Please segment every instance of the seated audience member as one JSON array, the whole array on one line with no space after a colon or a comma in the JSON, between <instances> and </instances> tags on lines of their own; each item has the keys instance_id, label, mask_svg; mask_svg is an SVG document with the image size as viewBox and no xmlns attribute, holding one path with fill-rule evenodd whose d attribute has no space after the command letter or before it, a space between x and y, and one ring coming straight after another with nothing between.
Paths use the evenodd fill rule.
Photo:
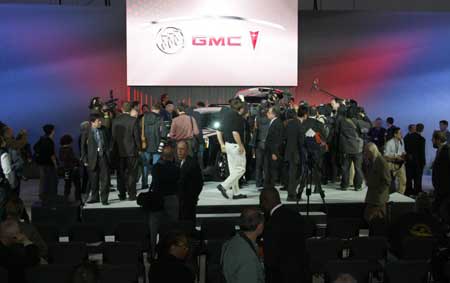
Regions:
<instances>
[{"instance_id":1,"label":"seated audience member","mask_svg":"<svg viewBox=\"0 0 450 283\"><path fill-rule=\"evenodd\" d=\"M177 142L177 156L180 163L180 176L179 191L180 213L180 220L184 220L195 221L196 217L196 211L198 199L203 187L203 176L199 165L196 159L188 155L189 150L188 147L188 143L184 141Z\"/></svg>"},{"instance_id":2,"label":"seated audience member","mask_svg":"<svg viewBox=\"0 0 450 283\"><path fill-rule=\"evenodd\" d=\"M76 157L72 146L73 142L73 138L69 135L64 135L60 140L60 145L59 158L62 165L64 169L64 179L65 183L64 188L64 197L65 201L69 201L71 191L72 183L74 184L75 188L75 201L81 201L81 188L79 164L79 158Z\"/></svg>"},{"instance_id":3,"label":"seated audience member","mask_svg":"<svg viewBox=\"0 0 450 283\"><path fill-rule=\"evenodd\" d=\"M384 219L386 216L386 205L389 199L389 195L391 182L391 173L388 165L375 143L368 143L365 147L364 152L367 162L366 183L368 187L365 200L366 206L364 214L365 220L369 223L374 219Z\"/></svg>"},{"instance_id":4,"label":"seated audience member","mask_svg":"<svg viewBox=\"0 0 450 283\"><path fill-rule=\"evenodd\" d=\"M157 163L152 169L152 178L151 189L153 194L150 196L160 198L160 207L152 207L149 217L149 223L151 234L151 242L152 254L154 255L156 243L156 237L160 226L165 223L172 223L179 220L179 200L177 196L180 177L180 170L174 161L174 152L171 146L165 146L162 151L161 157ZM155 199L151 200L155 206Z\"/></svg>"},{"instance_id":5,"label":"seated audience member","mask_svg":"<svg viewBox=\"0 0 450 283\"><path fill-rule=\"evenodd\" d=\"M261 283L265 282L264 275L264 269L258 255L258 247L255 240L262 234L264 227L264 216L254 208L244 209L240 217L240 233L237 234L223 245L222 250L221 262L223 275L227 283Z\"/></svg>"},{"instance_id":6,"label":"seated audience member","mask_svg":"<svg viewBox=\"0 0 450 283\"><path fill-rule=\"evenodd\" d=\"M305 272L305 260L306 256L305 251L304 221L301 215L297 212L286 207L281 204L279 192L274 187L264 188L260 195L260 205L268 219L265 225L263 236L264 242L264 262L266 270L266 282L271 283L285 283L304 282Z\"/></svg>"},{"instance_id":7,"label":"seated audience member","mask_svg":"<svg viewBox=\"0 0 450 283\"><path fill-rule=\"evenodd\" d=\"M356 279L353 276L349 274L340 274L333 283L357 283Z\"/></svg>"},{"instance_id":8,"label":"seated audience member","mask_svg":"<svg viewBox=\"0 0 450 283\"><path fill-rule=\"evenodd\" d=\"M159 244L158 255L158 260L151 265L149 272L149 281L153 283L164 283L168 282L187 283L191 283L195 282L195 276L187 266L185 260L189 253L189 242L187 236L179 232L173 232L168 234L165 238L163 238Z\"/></svg>"},{"instance_id":9,"label":"seated audience member","mask_svg":"<svg viewBox=\"0 0 450 283\"><path fill-rule=\"evenodd\" d=\"M432 204L430 198L424 193L417 195L415 211L407 213L401 216L396 222L392 223L389 234L391 249L394 254L399 256L401 253L401 245L403 240L409 237L419 237L434 238L437 240L443 239L444 235L444 231L442 226L439 222L432 214Z\"/></svg>"},{"instance_id":10,"label":"seated audience member","mask_svg":"<svg viewBox=\"0 0 450 283\"><path fill-rule=\"evenodd\" d=\"M23 222L22 223L21 218L24 213L25 208L22 200L16 197L11 197L8 201L5 206L6 219L15 221L19 224L20 232L22 233L32 242L38 247L39 251L39 256L43 258L47 257L48 248L47 245L35 227L31 223Z\"/></svg>"},{"instance_id":11,"label":"seated audience member","mask_svg":"<svg viewBox=\"0 0 450 283\"><path fill-rule=\"evenodd\" d=\"M8 282L21 283L25 283L25 269L37 265L40 260L38 247L29 240L24 234L20 232L20 228L17 222L13 220L6 220L0 224L0 266L4 268L8 271Z\"/></svg>"}]
</instances>

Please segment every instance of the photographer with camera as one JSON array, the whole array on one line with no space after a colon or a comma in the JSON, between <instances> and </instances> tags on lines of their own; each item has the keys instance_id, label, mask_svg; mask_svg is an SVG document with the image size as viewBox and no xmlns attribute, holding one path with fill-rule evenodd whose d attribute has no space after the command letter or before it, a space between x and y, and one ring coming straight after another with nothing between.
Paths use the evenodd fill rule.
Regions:
<instances>
[{"instance_id":1,"label":"photographer with camera","mask_svg":"<svg viewBox=\"0 0 450 283\"><path fill-rule=\"evenodd\" d=\"M346 117L340 120L338 125L340 150L343 154L343 170L341 184L341 189L345 190L349 187L351 164L354 163L355 173L353 184L356 191L361 190L363 179L362 162L363 164L363 148L364 144L363 133L367 133L371 125L369 122L363 120L363 114L359 112L359 110L357 106L351 104L346 111Z\"/></svg>"},{"instance_id":2,"label":"photographer with camera","mask_svg":"<svg viewBox=\"0 0 450 283\"><path fill-rule=\"evenodd\" d=\"M391 172L392 177L396 179L396 184L398 181L398 188L396 188L397 192L404 194L406 189L406 169L405 171L406 152L404 146L404 142L402 137L401 128L394 128L392 131L393 137L386 143L384 153L385 159L388 161Z\"/></svg>"}]
</instances>

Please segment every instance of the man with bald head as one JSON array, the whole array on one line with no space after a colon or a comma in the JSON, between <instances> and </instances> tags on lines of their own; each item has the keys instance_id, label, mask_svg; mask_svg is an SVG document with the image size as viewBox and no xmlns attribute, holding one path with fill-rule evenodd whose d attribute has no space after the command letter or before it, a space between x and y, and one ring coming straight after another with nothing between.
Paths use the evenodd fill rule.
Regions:
<instances>
[{"instance_id":1,"label":"man with bald head","mask_svg":"<svg viewBox=\"0 0 450 283\"><path fill-rule=\"evenodd\" d=\"M21 283L25 282L25 269L37 265L40 260L38 247L31 242L25 235L21 233L18 223L13 220L6 220L0 224L0 267L5 268L8 272L8 282Z\"/></svg>"},{"instance_id":2,"label":"man with bald head","mask_svg":"<svg viewBox=\"0 0 450 283\"><path fill-rule=\"evenodd\" d=\"M203 179L202 172L199 165L196 160L189 155L189 144L185 141L179 141L177 144L177 156L180 168L179 194L180 216L180 220L184 220L195 221L196 217L196 209L199 196L203 187Z\"/></svg>"},{"instance_id":3,"label":"man with bald head","mask_svg":"<svg viewBox=\"0 0 450 283\"><path fill-rule=\"evenodd\" d=\"M364 216L365 220L369 223L376 218L380 219L384 219L386 215L386 203L388 202L391 182L391 175L389 165L380 152L376 144L372 143L368 143L364 149L364 156L367 162L366 183L368 187L365 201L366 205Z\"/></svg>"}]
</instances>

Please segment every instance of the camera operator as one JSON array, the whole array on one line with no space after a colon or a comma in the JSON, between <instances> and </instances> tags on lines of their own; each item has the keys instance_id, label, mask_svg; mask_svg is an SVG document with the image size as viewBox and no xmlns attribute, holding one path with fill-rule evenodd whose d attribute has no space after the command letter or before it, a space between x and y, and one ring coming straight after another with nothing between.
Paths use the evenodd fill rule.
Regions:
<instances>
[{"instance_id":1,"label":"camera operator","mask_svg":"<svg viewBox=\"0 0 450 283\"><path fill-rule=\"evenodd\" d=\"M364 147L363 132L368 133L367 132L371 125L367 122L363 120L363 114L358 112L358 108L354 105L350 105L347 109L345 118L341 119L338 126L339 132L339 141L340 149L343 154L343 168L341 184L341 189L345 190L349 187L351 163L353 162L355 170L354 182L353 183L356 191L361 190L363 179L362 162L363 164L363 145Z\"/></svg>"},{"instance_id":2,"label":"camera operator","mask_svg":"<svg viewBox=\"0 0 450 283\"><path fill-rule=\"evenodd\" d=\"M391 172L392 177L398 181L398 192L404 195L406 188L406 172L405 168L406 152L404 146L404 142L402 137L401 128L393 128L392 131L393 137L386 143L384 153L385 159L388 161Z\"/></svg>"},{"instance_id":3,"label":"camera operator","mask_svg":"<svg viewBox=\"0 0 450 283\"><path fill-rule=\"evenodd\" d=\"M270 123L270 121L267 117L268 106L267 103L262 103L255 120L255 158L256 160L255 171L256 187L259 188L263 187L264 183L263 172L268 172L264 168L267 164L264 158L265 145L268 131Z\"/></svg>"},{"instance_id":4,"label":"camera operator","mask_svg":"<svg viewBox=\"0 0 450 283\"><path fill-rule=\"evenodd\" d=\"M301 196L303 189L307 185L308 177L308 168L312 177L312 183L315 187L314 193L319 193L322 191L321 182L321 170L323 155L326 150L326 132L323 123L314 118L317 114L317 109L313 108L308 108L305 104L299 108L299 112L298 114L302 122L300 131L302 156L303 158L302 163L303 173L299 195Z\"/></svg>"}]
</instances>

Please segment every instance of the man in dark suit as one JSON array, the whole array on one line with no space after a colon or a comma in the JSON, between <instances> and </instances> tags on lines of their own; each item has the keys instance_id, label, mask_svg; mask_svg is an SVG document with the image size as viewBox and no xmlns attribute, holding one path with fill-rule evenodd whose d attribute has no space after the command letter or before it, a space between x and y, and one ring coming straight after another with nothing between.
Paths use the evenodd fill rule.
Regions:
<instances>
[{"instance_id":1,"label":"man in dark suit","mask_svg":"<svg viewBox=\"0 0 450 283\"><path fill-rule=\"evenodd\" d=\"M120 157L118 175L118 180L119 200L126 200L126 192L128 192L129 200L136 200L136 190L138 158L138 153L141 146L140 136L137 119L130 115L130 111L133 111L130 102L125 102L122 107L123 109L123 113L113 120L112 133L112 137L114 149L117 150Z\"/></svg>"},{"instance_id":2,"label":"man in dark suit","mask_svg":"<svg viewBox=\"0 0 450 283\"><path fill-rule=\"evenodd\" d=\"M418 195L422 190L422 180L423 170L426 162L425 151L425 146L426 142L424 137L420 134L424 131L424 124L417 124L414 131L408 134L404 137L404 141L405 149L407 155L406 162L406 176L407 180L406 185L406 195Z\"/></svg>"},{"instance_id":3,"label":"man in dark suit","mask_svg":"<svg viewBox=\"0 0 450 283\"><path fill-rule=\"evenodd\" d=\"M285 283L304 282L305 274L305 247L304 224L302 216L298 213L282 205L278 191L272 187L267 187L260 193L260 205L268 219L265 225L263 236L264 242L264 261L266 273L266 282L271 283Z\"/></svg>"},{"instance_id":4,"label":"man in dark suit","mask_svg":"<svg viewBox=\"0 0 450 283\"><path fill-rule=\"evenodd\" d=\"M265 186L274 187L278 177L278 172L279 166L282 156L282 148L283 136L284 128L283 123L279 117L280 113L280 109L276 106L273 106L268 109L267 116L270 121L268 132L266 139L265 145L265 160L269 166L265 166L266 172L264 172L265 179L264 180Z\"/></svg>"},{"instance_id":5,"label":"man in dark suit","mask_svg":"<svg viewBox=\"0 0 450 283\"><path fill-rule=\"evenodd\" d=\"M179 192L180 214L180 220L184 220L195 221L196 217L196 209L199 196L203 187L203 178L201 170L196 160L188 155L189 151L187 141L181 141L177 143L177 156L180 163L180 175Z\"/></svg>"},{"instance_id":6,"label":"man in dark suit","mask_svg":"<svg viewBox=\"0 0 450 283\"><path fill-rule=\"evenodd\" d=\"M288 164L288 189L287 187L288 194L287 201L296 201L297 191L297 187L299 182L300 176L300 165L301 157L300 159L301 137L301 122L296 114L294 118L288 119L286 125L285 134L286 146L284 154L284 159Z\"/></svg>"},{"instance_id":7,"label":"man in dark suit","mask_svg":"<svg viewBox=\"0 0 450 283\"><path fill-rule=\"evenodd\" d=\"M110 144L106 129L102 126L101 117L99 114L90 114L90 128L83 132L81 139L81 159L86 167L88 167L91 196L87 203L98 203L101 199L102 205L108 205L108 200L110 179L109 164Z\"/></svg>"},{"instance_id":8,"label":"man in dark suit","mask_svg":"<svg viewBox=\"0 0 450 283\"><path fill-rule=\"evenodd\" d=\"M449 216L450 198L450 147L446 138L446 134L441 131L434 131L432 141L433 143L433 147L437 149L436 157L433 163L432 177L432 181L434 189L435 198L433 204L433 212L439 215L447 221Z\"/></svg>"}]
</instances>

